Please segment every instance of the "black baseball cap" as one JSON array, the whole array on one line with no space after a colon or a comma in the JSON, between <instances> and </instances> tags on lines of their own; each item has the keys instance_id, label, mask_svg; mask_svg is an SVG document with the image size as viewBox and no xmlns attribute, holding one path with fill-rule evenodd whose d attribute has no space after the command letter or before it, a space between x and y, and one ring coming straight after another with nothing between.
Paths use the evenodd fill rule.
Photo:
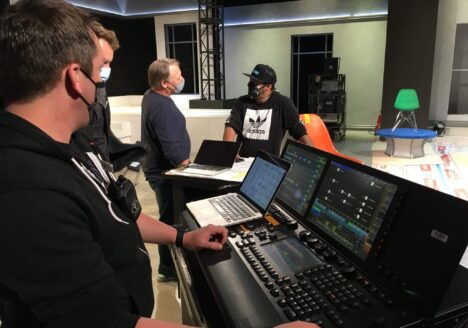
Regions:
<instances>
[{"instance_id":1,"label":"black baseball cap","mask_svg":"<svg viewBox=\"0 0 468 328\"><path fill-rule=\"evenodd\" d=\"M274 70L270 66L263 64L257 64L253 70L251 74L243 73L245 75L252 79L260 81L267 84L275 84L276 82L276 74Z\"/></svg>"}]
</instances>

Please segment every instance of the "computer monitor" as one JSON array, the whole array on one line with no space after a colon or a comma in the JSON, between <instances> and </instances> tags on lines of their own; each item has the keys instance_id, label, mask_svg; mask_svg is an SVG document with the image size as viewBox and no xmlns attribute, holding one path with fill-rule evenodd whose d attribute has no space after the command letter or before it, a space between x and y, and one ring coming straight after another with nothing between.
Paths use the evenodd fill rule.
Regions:
<instances>
[{"instance_id":1,"label":"computer monitor","mask_svg":"<svg viewBox=\"0 0 468 328\"><path fill-rule=\"evenodd\" d=\"M287 209L291 211L299 217L305 217L308 206L315 192L318 181L321 176L327 162L327 158L317 153L317 151L310 147L289 139L288 139L283 149L281 157L292 164L290 169L281 186L276 197L275 201Z\"/></svg>"},{"instance_id":2,"label":"computer monitor","mask_svg":"<svg viewBox=\"0 0 468 328\"><path fill-rule=\"evenodd\" d=\"M397 186L338 162L332 161L329 165L307 218L309 222L346 249L356 256L365 261L376 237L395 194L397 190Z\"/></svg>"},{"instance_id":3,"label":"computer monitor","mask_svg":"<svg viewBox=\"0 0 468 328\"><path fill-rule=\"evenodd\" d=\"M339 81L337 80L322 80L321 91L324 92L335 92L339 90Z\"/></svg>"}]
</instances>

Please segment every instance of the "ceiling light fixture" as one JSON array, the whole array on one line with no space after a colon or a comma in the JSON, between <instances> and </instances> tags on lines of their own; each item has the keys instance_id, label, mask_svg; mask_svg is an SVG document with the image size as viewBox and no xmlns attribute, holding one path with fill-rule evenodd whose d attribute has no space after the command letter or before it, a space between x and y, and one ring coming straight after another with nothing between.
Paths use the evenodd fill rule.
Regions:
<instances>
[{"instance_id":1,"label":"ceiling light fixture","mask_svg":"<svg viewBox=\"0 0 468 328\"><path fill-rule=\"evenodd\" d=\"M67 1L70 3L78 7L95 11L117 15L124 17L141 16L168 14L174 13L194 11L198 11L198 7L189 7L185 8L173 9L154 11L128 12L130 13L116 11L112 9L105 7L97 7L93 6L85 5L77 1Z\"/></svg>"},{"instance_id":2,"label":"ceiling light fixture","mask_svg":"<svg viewBox=\"0 0 468 328\"><path fill-rule=\"evenodd\" d=\"M371 18L383 16L387 16L387 12L370 12L368 13L346 14L331 15L315 16L308 17L288 18L284 18L266 20L250 21L246 21L228 22L224 24L225 27L234 26L256 25L267 24L283 23L296 22L311 22L320 21L335 20L349 18L357 18L355 17L364 18Z\"/></svg>"}]
</instances>

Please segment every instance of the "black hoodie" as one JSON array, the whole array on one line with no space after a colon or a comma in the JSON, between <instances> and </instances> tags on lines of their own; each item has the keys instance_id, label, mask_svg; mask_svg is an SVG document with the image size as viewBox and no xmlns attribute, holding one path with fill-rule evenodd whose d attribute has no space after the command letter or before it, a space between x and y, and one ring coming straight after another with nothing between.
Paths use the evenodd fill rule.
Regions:
<instances>
[{"instance_id":1,"label":"black hoodie","mask_svg":"<svg viewBox=\"0 0 468 328\"><path fill-rule=\"evenodd\" d=\"M41 130L16 115L0 110L0 318L3 327L27 328L44 327L52 328L95 327L103 328L134 327L139 316L150 316L153 308L153 298L150 262L137 225L129 221L108 198L105 190L99 188L72 158L72 146L56 142Z\"/></svg>"}]
</instances>

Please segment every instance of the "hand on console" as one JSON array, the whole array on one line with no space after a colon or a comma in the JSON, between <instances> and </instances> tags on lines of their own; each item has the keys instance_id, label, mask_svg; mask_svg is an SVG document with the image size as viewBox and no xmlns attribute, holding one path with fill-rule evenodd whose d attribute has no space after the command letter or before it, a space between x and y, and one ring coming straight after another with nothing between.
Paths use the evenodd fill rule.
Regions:
<instances>
[{"instance_id":1,"label":"hand on console","mask_svg":"<svg viewBox=\"0 0 468 328\"><path fill-rule=\"evenodd\" d=\"M227 239L228 230L224 227L212 225L210 225L201 228L194 231L186 232L184 236L183 242L183 246L188 249L191 250L209 249L214 250L221 250Z\"/></svg>"}]
</instances>

